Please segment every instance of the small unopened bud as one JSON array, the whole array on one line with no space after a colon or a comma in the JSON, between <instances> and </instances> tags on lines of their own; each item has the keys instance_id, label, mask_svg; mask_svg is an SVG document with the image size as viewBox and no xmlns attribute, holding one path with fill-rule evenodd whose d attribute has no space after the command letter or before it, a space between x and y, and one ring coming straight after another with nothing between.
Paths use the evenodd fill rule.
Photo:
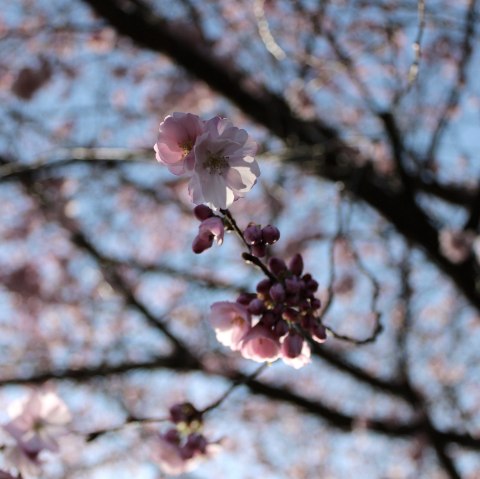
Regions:
<instances>
[{"instance_id":1,"label":"small unopened bud","mask_svg":"<svg viewBox=\"0 0 480 479\"><path fill-rule=\"evenodd\" d=\"M257 284L256 289L257 292L266 296L267 296L272 285L272 283L270 279L263 279Z\"/></svg>"},{"instance_id":2,"label":"small unopened bud","mask_svg":"<svg viewBox=\"0 0 480 479\"><path fill-rule=\"evenodd\" d=\"M292 308L288 308L283 311L282 316L283 319L290 322L294 322L296 321L298 316L298 312L294 309Z\"/></svg>"},{"instance_id":3,"label":"small unopened bud","mask_svg":"<svg viewBox=\"0 0 480 479\"><path fill-rule=\"evenodd\" d=\"M319 343L322 343L326 341L327 337L326 333L326 329L323 325L316 322L315 324L310 327L310 331L313 340Z\"/></svg>"},{"instance_id":4,"label":"small unopened bud","mask_svg":"<svg viewBox=\"0 0 480 479\"><path fill-rule=\"evenodd\" d=\"M211 247L213 243L214 235L212 234L210 235L201 234L197 235L193 241L192 245L192 249L194 253L199 254L203 252Z\"/></svg>"},{"instance_id":5,"label":"small unopened bud","mask_svg":"<svg viewBox=\"0 0 480 479\"><path fill-rule=\"evenodd\" d=\"M266 254L266 245L264 244L256 244L252 246L251 247L251 251L252 255L258 258L261 258L265 256Z\"/></svg>"},{"instance_id":6,"label":"small unopened bud","mask_svg":"<svg viewBox=\"0 0 480 479\"><path fill-rule=\"evenodd\" d=\"M260 243L262 240L262 231L259 225L252 223L250 223L244 231L244 237L246 242L250 245L254 245Z\"/></svg>"},{"instance_id":7,"label":"small unopened bud","mask_svg":"<svg viewBox=\"0 0 480 479\"><path fill-rule=\"evenodd\" d=\"M279 337L281 337L288 333L289 329L289 327L287 323L282 319L276 323L274 330L275 334Z\"/></svg>"},{"instance_id":8,"label":"small unopened bud","mask_svg":"<svg viewBox=\"0 0 480 479\"><path fill-rule=\"evenodd\" d=\"M258 299L254 299L249 303L248 307L248 311L252 314L255 315L259 315L263 313L265 309L265 305L263 301L262 300L257 298Z\"/></svg>"},{"instance_id":9,"label":"small unopened bud","mask_svg":"<svg viewBox=\"0 0 480 479\"><path fill-rule=\"evenodd\" d=\"M194 421L197 421L201 419L201 415L192 404L187 402L188 403L181 403L173 405L169 410L170 414L170 418L172 422L177 423L185 422L185 423L189 424Z\"/></svg>"},{"instance_id":10,"label":"small unopened bud","mask_svg":"<svg viewBox=\"0 0 480 479\"><path fill-rule=\"evenodd\" d=\"M285 299L285 291L283 285L280 283L275 283L270 289L270 297L277 303L282 303Z\"/></svg>"},{"instance_id":11,"label":"small unopened bud","mask_svg":"<svg viewBox=\"0 0 480 479\"><path fill-rule=\"evenodd\" d=\"M250 293L239 293L241 294L237 297L236 302L243 305L248 306L248 305L252 300L256 298L256 294Z\"/></svg>"},{"instance_id":12,"label":"small unopened bud","mask_svg":"<svg viewBox=\"0 0 480 479\"><path fill-rule=\"evenodd\" d=\"M277 227L270 225L268 225L263 228L261 232L263 241L268 244L273 244L279 240L280 236L280 232Z\"/></svg>"},{"instance_id":13,"label":"small unopened bud","mask_svg":"<svg viewBox=\"0 0 480 479\"><path fill-rule=\"evenodd\" d=\"M193 433L188 436L186 443L186 446L192 448L192 449L201 453L205 453L208 443L206 439L202 434L197 433Z\"/></svg>"},{"instance_id":14,"label":"small unopened bud","mask_svg":"<svg viewBox=\"0 0 480 479\"><path fill-rule=\"evenodd\" d=\"M281 259L277 257L271 257L268 264L271 271L275 276L279 276L283 274L287 269L285 262Z\"/></svg>"},{"instance_id":15,"label":"small unopened bud","mask_svg":"<svg viewBox=\"0 0 480 479\"><path fill-rule=\"evenodd\" d=\"M290 261L289 265L289 269L292 273L293 275L297 276L301 276L301 275L303 271L303 259L301 255L300 254L296 254Z\"/></svg>"},{"instance_id":16,"label":"small unopened bud","mask_svg":"<svg viewBox=\"0 0 480 479\"><path fill-rule=\"evenodd\" d=\"M303 337L299 334L293 331L291 331L285 338L282 344L282 353L285 357L292 358L298 357L301 353L304 341Z\"/></svg>"},{"instance_id":17,"label":"small unopened bud","mask_svg":"<svg viewBox=\"0 0 480 479\"><path fill-rule=\"evenodd\" d=\"M212 209L205 205L201 204L202 205L198 205L194 208L193 212L195 216L198 220L202 221L209 218L213 216L213 212Z\"/></svg>"}]
</instances>

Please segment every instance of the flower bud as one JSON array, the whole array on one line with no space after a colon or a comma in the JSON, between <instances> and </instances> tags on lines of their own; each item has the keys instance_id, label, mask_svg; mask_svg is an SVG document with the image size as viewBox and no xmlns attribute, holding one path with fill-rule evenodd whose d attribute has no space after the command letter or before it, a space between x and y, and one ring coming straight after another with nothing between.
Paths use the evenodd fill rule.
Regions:
<instances>
[{"instance_id":1,"label":"flower bud","mask_svg":"<svg viewBox=\"0 0 480 479\"><path fill-rule=\"evenodd\" d=\"M306 286L309 291L313 292L317 291L319 285L317 281L313 279L310 279L307 283L306 281Z\"/></svg>"},{"instance_id":2,"label":"flower bud","mask_svg":"<svg viewBox=\"0 0 480 479\"><path fill-rule=\"evenodd\" d=\"M213 216L213 212L212 209L205 205L201 204L202 205L198 205L194 208L193 212L196 218L200 221L202 221L209 218Z\"/></svg>"},{"instance_id":3,"label":"flower bud","mask_svg":"<svg viewBox=\"0 0 480 479\"><path fill-rule=\"evenodd\" d=\"M317 322L315 322L315 324L310 327L310 331L313 340L319 343L322 343L326 341L327 337L326 332L326 328L321 324Z\"/></svg>"},{"instance_id":4,"label":"flower bud","mask_svg":"<svg viewBox=\"0 0 480 479\"><path fill-rule=\"evenodd\" d=\"M244 231L244 238L246 242L250 245L254 245L260 243L262 240L262 231L259 225L258 225L254 223L250 223Z\"/></svg>"},{"instance_id":5,"label":"flower bud","mask_svg":"<svg viewBox=\"0 0 480 479\"><path fill-rule=\"evenodd\" d=\"M283 311L282 316L283 319L290 322L294 322L296 321L298 316L298 312L294 309L292 308L288 308Z\"/></svg>"},{"instance_id":6,"label":"flower bud","mask_svg":"<svg viewBox=\"0 0 480 479\"><path fill-rule=\"evenodd\" d=\"M290 261L289 265L289 269L292 273L294 275L300 277L302 273L303 269L303 259L301 255L297 253Z\"/></svg>"},{"instance_id":7,"label":"flower bud","mask_svg":"<svg viewBox=\"0 0 480 479\"><path fill-rule=\"evenodd\" d=\"M169 411L170 413L170 418L172 422L177 423L186 422L184 423L190 424L192 421L201 419L201 415L191 403L180 403L172 406Z\"/></svg>"},{"instance_id":8,"label":"flower bud","mask_svg":"<svg viewBox=\"0 0 480 479\"><path fill-rule=\"evenodd\" d=\"M296 294L302 289L304 285L303 281L299 280L296 276L292 278L287 278L285 281L285 286L287 294Z\"/></svg>"},{"instance_id":9,"label":"flower bud","mask_svg":"<svg viewBox=\"0 0 480 479\"><path fill-rule=\"evenodd\" d=\"M188 447L203 454L207 451L206 450L208 443L206 439L202 434L197 433L193 433L188 436L186 443L186 447Z\"/></svg>"},{"instance_id":10,"label":"flower bud","mask_svg":"<svg viewBox=\"0 0 480 479\"><path fill-rule=\"evenodd\" d=\"M282 319L276 323L274 330L275 334L279 337L281 337L288 333L289 329L289 327L287 323Z\"/></svg>"},{"instance_id":11,"label":"flower bud","mask_svg":"<svg viewBox=\"0 0 480 479\"><path fill-rule=\"evenodd\" d=\"M282 303L285 299L285 291L283 285L280 283L275 283L270 289L270 295L271 299L277 303Z\"/></svg>"},{"instance_id":12,"label":"flower bud","mask_svg":"<svg viewBox=\"0 0 480 479\"><path fill-rule=\"evenodd\" d=\"M281 259L277 257L271 257L268 263L270 270L275 276L279 276L283 274L287 269L285 262Z\"/></svg>"},{"instance_id":13,"label":"flower bud","mask_svg":"<svg viewBox=\"0 0 480 479\"><path fill-rule=\"evenodd\" d=\"M263 313L265 309L265 305L263 301L261 299L255 298L257 299L253 299L249 304L247 309L250 313L254 315L259 315Z\"/></svg>"},{"instance_id":14,"label":"flower bud","mask_svg":"<svg viewBox=\"0 0 480 479\"><path fill-rule=\"evenodd\" d=\"M272 285L272 284L271 280L266 278L262 280L257 284L256 289L257 292L265 296L267 296Z\"/></svg>"},{"instance_id":15,"label":"flower bud","mask_svg":"<svg viewBox=\"0 0 480 479\"><path fill-rule=\"evenodd\" d=\"M249 306L248 305L251 301L257 297L257 295L252 293L239 293L241 294L237 297L236 302L245 306Z\"/></svg>"},{"instance_id":16,"label":"flower bud","mask_svg":"<svg viewBox=\"0 0 480 479\"><path fill-rule=\"evenodd\" d=\"M193 241L192 245L192 249L195 254L199 254L203 252L211 247L213 243L214 235L212 234L210 235L198 234Z\"/></svg>"},{"instance_id":17,"label":"flower bud","mask_svg":"<svg viewBox=\"0 0 480 479\"><path fill-rule=\"evenodd\" d=\"M280 231L276 227L271 225L267 225L261 230L262 239L264 242L271 245L278 241L280 237Z\"/></svg>"},{"instance_id":18,"label":"flower bud","mask_svg":"<svg viewBox=\"0 0 480 479\"><path fill-rule=\"evenodd\" d=\"M266 254L266 245L264 244L256 244L251 247L251 251L252 255L258 258L261 258L265 256Z\"/></svg>"},{"instance_id":19,"label":"flower bud","mask_svg":"<svg viewBox=\"0 0 480 479\"><path fill-rule=\"evenodd\" d=\"M301 353L304 341L304 338L299 334L297 332L291 331L285 338L282 344L281 350L283 355L288 358L293 358L298 357Z\"/></svg>"}]
</instances>

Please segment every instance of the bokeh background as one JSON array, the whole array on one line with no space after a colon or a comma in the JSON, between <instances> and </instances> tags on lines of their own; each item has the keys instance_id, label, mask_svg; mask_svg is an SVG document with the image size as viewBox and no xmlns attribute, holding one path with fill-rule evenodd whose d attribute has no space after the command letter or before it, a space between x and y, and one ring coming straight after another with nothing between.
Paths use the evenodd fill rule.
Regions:
<instances>
[{"instance_id":1,"label":"bokeh background","mask_svg":"<svg viewBox=\"0 0 480 479\"><path fill-rule=\"evenodd\" d=\"M287 259L301 251L306 269L321 283L318 294L326 306L324 323L353 342L333 337L315 349L311 364L297 371L279 362L239 387L206 418L205 435L222 443L223 451L183 478L343 479L478 478L480 473L480 306L478 240L480 205L480 89L479 6L476 0L91 0L16 0L4 4L0 16L0 411L30 387L52 386L73 410L76 435L62 443L62 453L46 462L44 478L164 478L155 459L156 435L163 425L128 426L87 443L82 434L120 425L130 416L162 417L173 403L188 399L201 409L216 400L235 382L258 367L218 344L208 321L209 306L213 301L234 300L240 291L253 290L262 273L243 262L241 244L230 234L223 245L196 256L190 250L197 228L184 178L173 176L154 160L153 149L160 121L174 111L195 113L206 119L220 114L246 130L259 144L260 181L248 196L230 209L243 228L251 221L275 224L283 235L271 252ZM357 344L372 336L378 317L384 329L366 344Z\"/></svg>"}]
</instances>

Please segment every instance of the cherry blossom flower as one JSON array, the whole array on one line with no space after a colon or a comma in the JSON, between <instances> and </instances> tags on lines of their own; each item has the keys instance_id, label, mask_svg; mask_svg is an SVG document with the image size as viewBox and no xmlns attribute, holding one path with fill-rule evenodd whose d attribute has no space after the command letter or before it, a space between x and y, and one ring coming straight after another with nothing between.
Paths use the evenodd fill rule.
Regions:
<instances>
[{"instance_id":1,"label":"cherry blossom flower","mask_svg":"<svg viewBox=\"0 0 480 479\"><path fill-rule=\"evenodd\" d=\"M204 131L203 123L198 116L190 113L182 113L176 112L171 115L167 116L164 121L160 124L158 139L154 147L157 161L166 165L172 174L180 175L193 170L195 162L194 151L194 146L197 139Z\"/></svg>"},{"instance_id":2,"label":"cherry blossom flower","mask_svg":"<svg viewBox=\"0 0 480 479\"><path fill-rule=\"evenodd\" d=\"M5 446L5 458L8 464L25 476L33 476L39 473L41 462L39 456L42 451L46 450L57 453L59 447L57 439L66 432L66 425L71 421L71 415L66 405L53 391L33 391L28 397L20 399L12 404L8 412L12 419L7 424L3 425L3 430L7 432L10 439Z\"/></svg>"},{"instance_id":3,"label":"cherry blossom flower","mask_svg":"<svg viewBox=\"0 0 480 479\"><path fill-rule=\"evenodd\" d=\"M154 459L165 473L172 475L176 475L190 471L196 467L200 461L206 459L217 451L219 447L218 443L210 443L200 431L203 425L202 418L202 413L195 408L192 404L187 402L173 405L170 409L170 420L174 423L170 428L156 437L154 455Z\"/></svg>"},{"instance_id":4,"label":"cherry blossom flower","mask_svg":"<svg viewBox=\"0 0 480 479\"><path fill-rule=\"evenodd\" d=\"M216 334L217 340L222 344L230 348L235 351L240 349L242 340L249 331L251 327L251 317L246 307L242 304L229 302L217 302L211 305L211 311L210 320Z\"/></svg>"},{"instance_id":5,"label":"cherry blossom flower","mask_svg":"<svg viewBox=\"0 0 480 479\"><path fill-rule=\"evenodd\" d=\"M274 361L280 356L280 345L278 337L275 336L272 331L260 323L251 329L243 339L241 343L241 353L243 357L257 362Z\"/></svg>"},{"instance_id":6,"label":"cherry blossom flower","mask_svg":"<svg viewBox=\"0 0 480 479\"><path fill-rule=\"evenodd\" d=\"M199 204L205 203L213 209L226 209L237 199L244 196L255 184L260 172L257 162L253 157L256 152L257 146L250 138L245 130L234 127L228 120L215 117L205 123L205 133L198 137L194 146L195 164L193 175L189 184L189 192L194 203Z\"/></svg>"},{"instance_id":7,"label":"cherry blossom flower","mask_svg":"<svg viewBox=\"0 0 480 479\"><path fill-rule=\"evenodd\" d=\"M311 351L310 347L306 341L301 342L297 339L300 335L294 335L294 337L290 334L284 338L282 345L281 351L282 355L282 359L284 363L296 369L299 369L311 362ZM299 352L298 348L299 344L301 348Z\"/></svg>"}]
</instances>

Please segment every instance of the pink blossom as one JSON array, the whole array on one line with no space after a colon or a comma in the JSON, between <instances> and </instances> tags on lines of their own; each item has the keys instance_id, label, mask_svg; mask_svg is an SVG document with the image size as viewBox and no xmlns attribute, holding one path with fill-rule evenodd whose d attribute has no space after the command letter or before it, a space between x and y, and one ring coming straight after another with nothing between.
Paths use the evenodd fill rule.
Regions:
<instances>
[{"instance_id":1,"label":"pink blossom","mask_svg":"<svg viewBox=\"0 0 480 479\"><path fill-rule=\"evenodd\" d=\"M8 464L16 469L24 476L35 476L40 472L41 461L39 456L42 451L47 450L57 452L59 448L57 438L66 432L66 426L71 419L70 413L67 407L53 391L43 391L34 391L27 397L14 402L9 409L9 413L12 418L7 424L3 425L3 429L8 435L8 439L5 445L5 458Z\"/></svg>"},{"instance_id":2,"label":"pink blossom","mask_svg":"<svg viewBox=\"0 0 480 479\"><path fill-rule=\"evenodd\" d=\"M183 174L187 171L192 171L195 163L194 150L194 146L197 139L204 131L203 123L198 116L190 113L183 113L175 112L171 116L167 116L164 121L160 124L158 139L154 147L157 161L166 165L172 174L179 175Z\"/></svg>"},{"instance_id":3,"label":"pink blossom","mask_svg":"<svg viewBox=\"0 0 480 479\"><path fill-rule=\"evenodd\" d=\"M235 351L240 349L241 341L251 328L251 317L246 307L242 304L229 302L217 302L211 305L211 311L210 320L215 330L217 340L222 344L229 347Z\"/></svg>"},{"instance_id":4,"label":"pink blossom","mask_svg":"<svg viewBox=\"0 0 480 479\"><path fill-rule=\"evenodd\" d=\"M475 233L470 230L462 231L464 230L454 230L445 228L440 231L439 236L439 244L441 253L453 263L460 263L466 260L471 253L473 244L475 239Z\"/></svg>"},{"instance_id":5,"label":"pink blossom","mask_svg":"<svg viewBox=\"0 0 480 479\"><path fill-rule=\"evenodd\" d=\"M270 361L275 361L280 355L280 344L278 338L273 334L271 330L266 328L262 323L259 323L250 330L245 336L241 344L241 353L243 357L259 362Z\"/></svg>"},{"instance_id":6,"label":"pink blossom","mask_svg":"<svg viewBox=\"0 0 480 479\"><path fill-rule=\"evenodd\" d=\"M57 437L65 432L66 425L70 422L71 418L70 412L64 402L53 391L33 391L29 396L13 403L9 409L9 413L12 418L3 428L12 436L23 449L31 453L37 453L44 449L56 452L58 449Z\"/></svg>"},{"instance_id":7,"label":"pink blossom","mask_svg":"<svg viewBox=\"0 0 480 479\"><path fill-rule=\"evenodd\" d=\"M207 458L216 452L218 445L209 442L202 434L194 432L182 437L176 429L170 429L165 433L158 436L154 458L158 462L161 469L166 473L172 475L176 475L191 471L197 466L199 462Z\"/></svg>"},{"instance_id":8,"label":"pink blossom","mask_svg":"<svg viewBox=\"0 0 480 479\"><path fill-rule=\"evenodd\" d=\"M7 468L11 468L23 477L26 478L37 478L41 472L42 461L39 456L40 452L30 452L24 448L19 444L8 444L3 446L4 448L4 458ZM3 477L1 474L0 479Z\"/></svg>"},{"instance_id":9,"label":"pink blossom","mask_svg":"<svg viewBox=\"0 0 480 479\"><path fill-rule=\"evenodd\" d=\"M299 369L307 364L311 362L311 351L308 343L304 340L301 352L299 355L292 358L284 355L282 357L283 362L292 367L296 369Z\"/></svg>"},{"instance_id":10,"label":"pink blossom","mask_svg":"<svg viewBox=\"0 0 480 479\"><path fill-rule=\"evenodd\" d=\"M254 185L260 173L258 165L253 157L257 149L256 145L249 137L245 130L234 127L228 120L215 117L205 123L205 133L198 137L194 147L195 159L195 165L192 177L189 184L189 192L194 203L199 204L205 203L215 209L226 209L237 199L244 196Z\"/></svg>"},{"instance_id":11,"label":"pink blossom","mask_svg":"<svg viewBox=\"0 0 480 479\"><path fill-rule=\"evenodd\" d=\"M213 216L202 221L199 227L199 232L193 242L192 247L193 251L198 254L204 251L212 246L214 239L220 246L223 242L224 234L224 228L223 221L219 217Z\"/></svg>"}]
</instances>

